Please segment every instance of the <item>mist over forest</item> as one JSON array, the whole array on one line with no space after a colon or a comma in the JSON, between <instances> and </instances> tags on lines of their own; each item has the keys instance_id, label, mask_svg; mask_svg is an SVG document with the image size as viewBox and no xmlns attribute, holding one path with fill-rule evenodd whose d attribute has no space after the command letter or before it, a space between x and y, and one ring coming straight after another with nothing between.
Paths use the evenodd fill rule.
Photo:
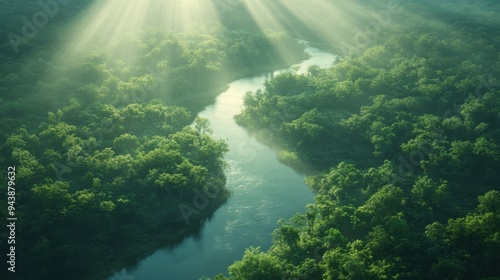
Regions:
<instances>
[{"instance_id":1,"label":"mist over forest","mask_svg":"<svg viewBox=\"0 0 500 280\"><path fill-rule=\"evenodd\" d=\"M220 120L199 115L216 107L220 94L234 88L234 82L266 77L260 89L243 93L242 106L237 114L220 113L246 130L245 141L255 140L270 148L280 164L302 176L315 197L311 203L298 206L298 214L276 218L274 231L262 233L272 244L268 249L254 243L242 251L231 250L232 263L219 270L195 271L198 280L416 279L500 279L500 2L492 0L429 1L425 0L178 0L38 0L0 0L0 164L1 174L0 213L4 224L0 232L1 279L26 280L137 280L180 279L178 275L141 276L134 273L157 251L175 251L191 240L204 240L205 229L230 206L242 212L250 210L231 203L242 189L228 184L228 177L240 167L228 155L235 149L229 138L220 138L214 128ZM298 64L316 55L311 50L337 56L327 67L313 66L300 70ZM241 161L251 162L261 150L243 144L237 147ZM272 198L286 203L287 196L273 193L275 183L260 180ZM247 221L256 231L269 216ZM236 237L226 242L231 246L241 241ZM189 267L190 254L182 255ZM253 198L257 205L266 198Z\"/></svg>"}]
</instances>

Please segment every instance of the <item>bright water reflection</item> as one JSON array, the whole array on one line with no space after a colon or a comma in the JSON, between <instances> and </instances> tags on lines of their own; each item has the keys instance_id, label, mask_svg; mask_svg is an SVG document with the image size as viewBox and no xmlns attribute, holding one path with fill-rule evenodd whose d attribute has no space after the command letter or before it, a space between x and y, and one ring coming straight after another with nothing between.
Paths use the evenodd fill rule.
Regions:
<instances>
[{"instance_id":1,"label":"bright water reflection","mask_svg":"<svg viewBox=\"0 0 500 280\"><path fill-rule=\"evenodd\" d=\"M230 151L226 157L229 167L227 171L227 188L233 193L227 203L217 210L212 219L205 223L199 236L189 238L173 249L159 250L141 262L135 271L127 273L125 279L108 279L113 280L133 279L138 280L196 280L203 275L211 277L220 272L226 272L228 266L242 257L244 250L250 246L260 246L265 251L271 246L271 233L277 226L277 221L281 218L288 219L298 212L303 212L305 205L313 201L313 193L304 183L304 175L297 173L277 160L276 155L272 149L258 142L234 122L233 116L241 112L244 94L249 91L254 91L263 87L265 76L236 80L231 83L229 89L218 96L215 104L209 106L198 115L209 119L214 132L213 137L221 139L227 139ZM335 56L313 48L308 48L311 58L301 63L298 72L305 73L310 65L329 66L335 60Z\"/></svg>"}]
</instances>

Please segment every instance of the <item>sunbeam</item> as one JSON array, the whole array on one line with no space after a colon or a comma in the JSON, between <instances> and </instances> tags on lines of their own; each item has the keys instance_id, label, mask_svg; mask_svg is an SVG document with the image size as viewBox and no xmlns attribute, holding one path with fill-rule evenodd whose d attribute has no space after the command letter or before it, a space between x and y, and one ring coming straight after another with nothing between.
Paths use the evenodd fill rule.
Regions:
<instances>
[{"instance_id":1,"label":"sunbeam","mask_svg":"<svg viewBox=\"0 0 500 280\"><path fill-rule=\"evenodd\" d=\"M500 273L500 237L500 1L485 0L0 0L0 161L6 179L0 201L9 224L7 233L0 233L0 242L9 243L6 273L15 272L17 279L44 280L127 279L212 280L309 279L394 279L499 279Z\"/></svg>"},{"instance_id":2,"label":"sunbeam","mask_svg":"<svg viewBox=\"0 0 500 280\"><path fill-rule=\"evenodd\" d=\"M108 1L96 1L79 19L75 21L73 29L74 38L69 38L67 48L70 53L92 49L108 49L112 51L123 49L124 45L118 45L123 37L137 34L149 28L157 28L181 32L186 32L194 28L202 28L210 25L217 21L217 13L216 8L210 0L151 0L133 1L112 0Z\"/></svg>"},{"instance_id":3,"label":"sunbeam","mask_svg":"<svg viewBox=\"0 0 500 280\"><path fill-rule=\"evenodd\" d=\"M70 49L75 50L87 50L93 47L101 47L108 48L113 46L118 40L122 36L127 33L133 33L141 30L144 23L151 0L144 0L139 3L135 1L134 2L128 1L112 0L104 2L98 1L82 16L80 20L75 23L74 32L76 37L70 40Z\"/></svg>"},{"instance_id":4,"label":"sunbeam","mask_svg":"<svg viewBox=\"0 0 500 280\"><path fill-rule=\"evenodd\" d=\"M373 14L385 9L387 5L395 1L391 0L374 4L369 7L352 1L335 1L313 0L307 2L307 4L299 0L277 0L273 1L255 0L243 0L242 4L258 28L262 30L270 29L276 31L283 31L298 37L308 37L337 47L344 43L352 41L358 32L362 32L368 22L373 19ZM285 46L275 46L286 56L287 51Z\"/></svg>"},{"instance_id":5,"label":"sunbeam","mask_svg":"<svg viewBox=\"0 0 500 280\"><path fill-rule=\"evenodd\" d=\"M123 38L128 38L145 30L153 28L169 30L176 32L188 32L194 29L201 30L209 28L215 24L219 24L227 12L232 12L239 8L246 12L261 32L269 30L276 32L285 32L298 37L308 34L312 38L334 45L339 45L343 43L354 44L356 34L363 31L363 21L373 20L373 14L377 13L377 5L372 5L371 9L353 2L339 1L310 0L306 6L302 0L276 0L272 1L256 0L233 1L231 5L213 0L154 0L132 1L111 0L109 1L96 1L74 22L72 30L73 37L67 38L64 54L73 55L77 52L95 49L106 49L115 54L123 53L130 57L135 55L135 50L130 48L129 44L123 42ZM275 44L275 47L286 61L292 55L286 45ZM386 2L379 5L382 9ZM387 6L394 0L388 0Z\"/></svg>"}]
</instances>

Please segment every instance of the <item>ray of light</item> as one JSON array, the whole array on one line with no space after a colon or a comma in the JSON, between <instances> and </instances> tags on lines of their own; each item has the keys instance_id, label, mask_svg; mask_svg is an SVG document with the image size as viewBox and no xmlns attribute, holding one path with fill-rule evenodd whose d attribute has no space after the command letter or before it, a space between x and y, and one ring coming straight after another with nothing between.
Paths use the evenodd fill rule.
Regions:
<instances>
[{"instance_id":1,"label":"ray of light","mask_svg":"<svg viewBox=\"0 0 500 280\"><path fill-rule=\"evenodd\" d=\"M161 27L176 31L185 32L193 28L197 28L204 25L209 25L218 20L216 9L212 2L209 0L172 0L168 1L156 1L153 9L155 9L161 14L151 17L155 20L151 24L159 24ZM155 14L153 10L151 14Z\"/></svg>"},{"instance_id":2,"label":"ray of light","mask_svg":"<svg viewBox=\"0 0 500 280\"><path fill-rule=\"evenodd\" d=\"M137 33L147 28L163 28L181 32L186 32L194 28L200 29L218 22L217 0L144 0L138 1L128 0L109 0L107 1L96 1L81 18L76 24L75 31L76 37L69 40L72 50L87 50L92 48L107 49L117 48L116 44L126 35ZM358 25L364 18L368 19L374 11L350 1L308 0L307 2L300 0L241 0L233 8L242 5L251 16L253 20L261 30L288 31L292 28L296 28L295 23L300 23L303 32L313 34L322 41L334 44L340 41L347 41L353 37L356 32L362 31L363 26ZM277 45L276 47L285 60L291 55L286 45ZM117 46L120 52L132 52L121 46Z\"/></svg>"},{"instance_id":3,"label":"ray of light","mask_svg":"<svg viewBox=\"0 0 500 280\"><path fill-rule=\"evenodd\" d=\"M273 2L262 0L244 0L242 3L251 16L253 20L261 30L264 32L268 30L273 31L284 32L288 31L286 27L287 23L282 17L281 12L274 1ZM293 51L288 46L281 43L275 43L273 47L275 48L283 61L292 62L295 55Z\"/></svg>"},{"instance_id":4,"label":"ray of light","mask_svg":"<svg viewBox=\"0 0 500 280\"><path fill-rule=\"evenodd\" d=\"M255 21L261 29L283 30L283 24L277 19L276 14L273 13L273 6L269 2L258 0L248 0L243 2L243 4L250 13Z\"/></svg>"},{"instance_id":5,"label":"ray of light","mask_svg":"<svg viewBox=\"0 0 500 280\"><path fill-rule=\"evenodd\" d=\"M80 51L85 51L93 48L98 49L108 49L114 51L126 46L116 46L124 36L129 36L136 34L149 28L157 28L184 32L188 31L192 28L197 28L209 25L218 20L216 9L210 0L143 0L139 1L127 0L110 0L106 1L97 1L75 22L72 34L75 37L69 38L66 49L70 54Z\"/></svg>"},{"instance_id":6,"label":"ray of light","mask_svg":"<svg viewBox=\"0 0 500 280\"><path fill-rule=\"evenodd\" d=\"M340 30L342 30L342 26L353 26L355 19L346 15L352 15L355 11L354 17L359 18L362 9L354 4L351 4L347 7L341 3L334 5L330 2L327 2L323 0L309 0L306 6L302 1L294 0L287 0L289 1L280 0L279 2L283 4L282 6L313 33L318 37L326 41L334 41L340 39ZM346 11L346 9L350 9L352 11Z\"/></svg>"},{"instance_id":7,"label":"ray of light","mask_svg":"<svg viewBox=\"0 0 500 280\"><path fill-rule=\"evenodd\" d=\"M71 44L70 49L74 51L79 50L87 50L94 47L103 48L109 48L119 41L120 38L126 34L132 34L141 30L143 26L143 22L146 17L148 8L152 0L130 1L110 0L105 2L97 1L75 25L75 38L70 40Z\"/></svg>"},{"instance_id":8,"label":"ray of light","mask_svg":"<svg viewBox=\"0 0 500 280\"><path fill-rule=\"evenodd\" d=\"M302 0L243 0L243 4L257 26L262 30L269 29L288 32L292 31L292 33L299 37L306 36L330 45L337 46L348 43L352 45L358 33L363 32L364 28L373 20L372 16L387 4L386 2L380 4L372 4L368 7L364 5L360 5L353 1L340 0L336 1L328 0L308 0L307 2ZM275 46L285 59L290 55L286 46Z\"/></svg>"},{"instance_id":9,"label":"ray of light","mask_svg":"<svg viewBox=\"0 0 500 280\"><path fill-rule=\"evenodd\" d=\"M178 32L186 32L208 28L221 19L220 8L217 3L224 0L96 0L76 21L60 57L62 62L69 56L74 56L77 52L93 50L106 50L115 57L124 57L131 65L138 56L137 44L127 44L123 37L133 40L134 36L150 28L166 29ZM263 32L267 30L287 32L294 29L303 29L297 35L306 33L315 35L318 40L334 45L340 42L352 40L358 30L363 30L359 23L369 18L377 8L364 8L352 1L340 0L310 0L306 2L302 0L233 0L232 10L239 8L245 9L257 27ZM296 52L282 41L272 39L273 46L284 61L291 62L296 58Z\"/></svg>"}]
</instances>

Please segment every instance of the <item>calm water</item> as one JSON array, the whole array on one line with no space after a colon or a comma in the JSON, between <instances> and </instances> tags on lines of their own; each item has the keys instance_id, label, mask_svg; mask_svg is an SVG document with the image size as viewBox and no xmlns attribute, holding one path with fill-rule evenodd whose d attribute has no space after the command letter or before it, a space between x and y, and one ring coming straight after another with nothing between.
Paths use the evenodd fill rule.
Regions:
<instances>
[{"instance_id":1,"label":"calm water","mask_svg":"<svg viewBox=\"0 0 500 280\"><path fill-rule=\"evenodd\" d=\"M220 94L214 104L207 107L199 116L210 119L213 137L228 140L230 152L225 156L230 168L226 171L227 187L232 193L227 203L218 209L211 220L205 223L200 236L190 237L174 249L161 249L139 263L134 271L123 270L107 280L198 280L202 275L212 277L220 272L227 273L227 267L243 256L244 250L250 246L261 246L262 250L267 250L271 245L271 233L277 226L277 222L280 218L287 219L299 212L304 212L305 205L313 201L313 194L309 187L304 184L304 175L297 173L277 160L275 152L270 148L258 142L234 122L233 117L242 110L244 93L262 88L266 76L242 79L232 82L228 90ZM325 67L332 65L335 56L313 48L308 48L311 58L300 63L299 72L306 72L309 66L314 65Z\"/></svg>"}]
</instances>

